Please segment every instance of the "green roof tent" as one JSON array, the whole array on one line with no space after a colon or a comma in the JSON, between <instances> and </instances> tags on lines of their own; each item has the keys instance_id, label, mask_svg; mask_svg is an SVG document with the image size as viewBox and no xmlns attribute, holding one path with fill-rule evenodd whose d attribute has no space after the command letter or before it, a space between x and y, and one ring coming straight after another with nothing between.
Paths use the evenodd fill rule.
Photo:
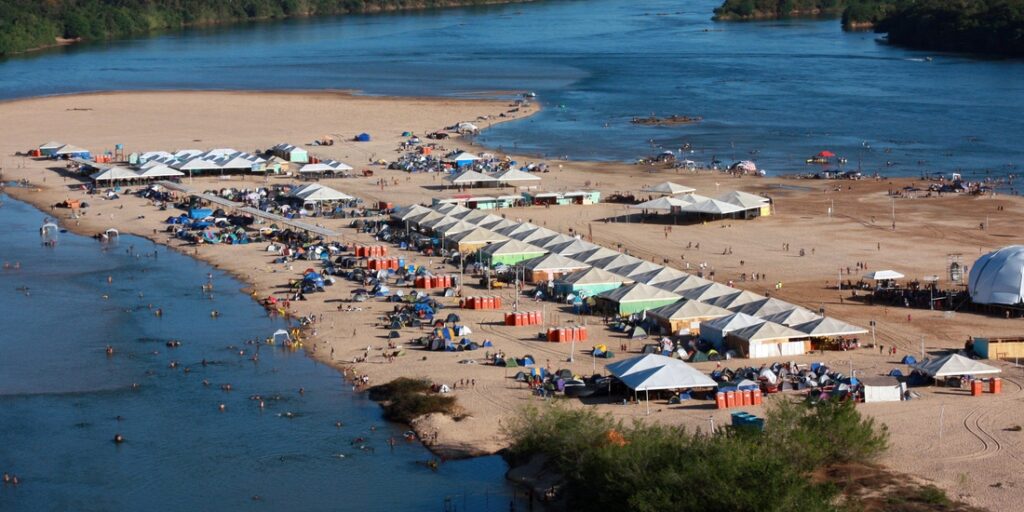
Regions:
<instances>
[{"instance_id":1,"label":"green roof tent","mask_svg":"<svg viewBox=\"0 0 1024 512\"><path fill-rule=\"evenodd\" d=\"M597 295L606 291L616 289L631 280L596 267L570 273L554 280L555 292L567 294L571 293L578 294L582 293L588 296Z\"/></svg>"},{"instance_id":2,"label":"green roof tent","mask_svg":"<svg viewBox=\"0 0 1024 512\"><path fill-rule=\"evenodd\" d=\"M616 311L619 315L626 315L656 308L670 304L680 300L680 295L641 283L635 283L630 285L603 292L596 297L599 303L603 305L605 309Z\"/></svg>"},{"instance_id":3,"label":"green roof tent","mask_svg":"<svg viewBox=\"0 0 1024 512\"><path fill-rule=\"evenodd\" d=\"M547 254L547 250L526 243L515 240L506 240L508 241L488 245L480 251L481 262L486 265L492 267L502 264L511 265Z\"/></svg>"}]
</instances>

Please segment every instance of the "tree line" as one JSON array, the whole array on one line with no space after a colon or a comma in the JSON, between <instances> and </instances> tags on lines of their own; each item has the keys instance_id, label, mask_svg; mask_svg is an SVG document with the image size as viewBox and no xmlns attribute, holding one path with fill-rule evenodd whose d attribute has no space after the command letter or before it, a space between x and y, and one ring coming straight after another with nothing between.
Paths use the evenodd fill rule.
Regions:
<instances>
[{"instance_id":1,"label":"tree line","mask_svg":"<svg viewBox=\"0 0 1024 512\"><path fill-rule=\"evenodd\" d=\"M715 19L724 21L820 15L841 16L844 29L874 28L876 32L888 34L889 42L922 49L1012 55L1017 56L1024 55L1024 0L745 0L726 0L715 12Z\"/></svg>"},{"instance_id":2,"label":"tree line","mask_svg":"<svg viewBox=\"0 0 1024 512\"><path fill-rule=\"evenodd\" d=\"M368 12L493 3L499 3L494 0L0 0L0 56L6 55L55 44L58 38L77 40L99 40L135 36L154 31L194 26L302 16L335 15Z\"/></svg>"}]
</instances>

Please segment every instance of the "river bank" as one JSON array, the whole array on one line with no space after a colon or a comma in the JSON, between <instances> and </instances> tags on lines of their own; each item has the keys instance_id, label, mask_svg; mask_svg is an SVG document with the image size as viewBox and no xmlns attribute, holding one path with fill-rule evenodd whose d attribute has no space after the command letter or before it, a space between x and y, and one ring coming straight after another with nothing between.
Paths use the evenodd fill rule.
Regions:
<instances>
[{"instance_id":1,"label":"river bank","mask_svg":"<svg viewBox=\"0 0 1024 512\"><path fill-rule=\"evenodd\" d=\"M1013 334L1020 321L963 313L950 315L928 310L898 311L843 299L833 286L844 268L865 261L871 270L893 268L911 276L942 275L950 253L960 253L968 265L982 252L1010 243L1024 211L1019 197L893 197L886 192L921 183L910 179L838 181L747 178L613 163L557 161L542 176L544 190L597 189L606 197L665 180L679 181L710 197L735 189L772 196L777 214L755 220L672 226L636 222L621 204L508 209L497 212L566 233L571 229L611 248L622 247L637 256L683 269L703 263L715 270L720 281L733 280L736 286L763 294L776 281L785 285L771 294L863 327L876 320L879 341L904 353L918 353L923 338L926 350L959 347L967 335ZM374 177L330 180L325 183L369 202L386 201L398 205L427 202L433 197L451 197L436 175L403 173L369 165L370 160L394 159L403 130L423 134L448 125L506 111L507 102L349 97L337 94L133 93L41 98L0 104L0 114L10 121L0 132L5 180L26 179L37 187L8 191L44 209L67 198L90 201L86 216L69 220L65 211L52 210L66 227L90 234L112 227L174 245L164 231L163 219L176 212L162 212L138 197L124 195L115 202L84 194L50 162L11 156L53 138L96 150L123 143L127 151L221 147L249 150L280 142L303 143L327 134L338 134L336 145L310 148L313 153L374 170ZM352 304L363 311L338 311L354 286L341 281L329 291L292 304L296 314L318 317L307 351L317 359L367 375L372 385L405 376L449 384L468 417L458 422L443 416L422 417L414 426L438 453L455 456L495 453L506 446L501 424L523 405L538 401L503 369L481 364L459 364L466 354L413 351L391 363L383 356L388 332L378 320L392 304L375 302ZM1017 374L1006 374L1012 393L982 401L934 393L913 402L865 406L864 411L890 426L894 446L884 462L892 468L930 479L969 503L1005 511L1013 503L1006 471L1019 449L1005 428L1024 421L1022 411L1004 410L1020 393ZM533 355L538 364L588 374L601 366L581 350L568 362L570 346L536 341L537 328L500 326L500 312L458 310L463 322L475 329L474 340L488 339L510 356ZM258 298L281 292L288 280L298 277L306 266L274 264L262 244L177 247L181 251L243 277ZM596 409L621 417L700 427L712 416L719 425L728 421L728 414L699 407L655 405L649 417L641 408L601 403ZM860 373L884 373L898 363L869 349L795 358L801 363L822 360L838 365L854 364ZM1004 450L989 453L978 463L950 460L976 452L977 428L1003 440ZM596 318L578 318L554 305L523 300L525 309L546 309L547 326L569 325L570 321L601 322ZM195 179L197 189L265 185L264 179ZM941 405L947 422L942 443L921 443L922 423L936 424ZM348 228L348 220L316 220L343 233L344 242L368 243L373 240ZM401 252L411 262L453 272L439 259ZM594 342L614 345L628 341L595 326ZM353 135L365 131L375 136L370 143L347 142ZM763 281L741 281L741 273L766 273ZM465 141L446 141L444 146L480 150ZM977 426L952 427L977 417L982 412ZM401 342L421 334L403 330ZM505 303L512 304L512 292L501 290ZM495 294L470 287L466 294ZM958 477L967 466L972 479ZM452 307L458 299L437 299ZM709 372L715 363L697 365ZM511 156L522 164L535 160ZM354 362L367 353L367 362Z\"/></svg>"}]
</instances>

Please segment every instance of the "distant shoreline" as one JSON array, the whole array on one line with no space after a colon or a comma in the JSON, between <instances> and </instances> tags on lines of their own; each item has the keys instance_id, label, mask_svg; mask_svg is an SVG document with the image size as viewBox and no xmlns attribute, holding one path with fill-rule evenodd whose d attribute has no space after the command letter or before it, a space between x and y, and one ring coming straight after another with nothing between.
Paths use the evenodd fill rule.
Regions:
<instances>
[{"instance_id":1,"label":"distant shoreline","mask_svg":"<svg viewBox=\"0 0 1024 512\"><path fill-rule=\"evenodd\" d=\"M346 12L342 11L324 14L314 13L308 11L292 14L201 21L173 26L155 27L119 37L115 36L90 39L81 37L67 38L56 35L53 42L26 48L19 48L5 52L0 51L0 58L24 55L40 52L45 50L91 42L115 41L133 37L148 37L181 30L234 26L249 23L263 23L293 19L302 19L411 12L419 12L433 10L441 10L470 7L481 7L510 4L531 3L544 0L443 0L434 4L424 0L414 0L397 5L364 4L361 10Z\"/></svg>"}]
</instances>

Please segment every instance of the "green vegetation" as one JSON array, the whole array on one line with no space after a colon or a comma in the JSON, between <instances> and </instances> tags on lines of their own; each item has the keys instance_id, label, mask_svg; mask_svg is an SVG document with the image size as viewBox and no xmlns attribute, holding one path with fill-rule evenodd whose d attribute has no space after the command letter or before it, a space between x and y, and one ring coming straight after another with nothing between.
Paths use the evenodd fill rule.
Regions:
<instances>
[{"instance_id":1,"label":"green vegetation","mask_svg":"<svg viewBox=\"0 0 1024 512\"><path fill-rule=\"evenodd\" d=\"M433 413L443 413L461 419L455 397L433 393L430 381L402 377L387 383L371 387L368 391L370 399L384 403L383 407L386 418L393 421L408 423L421 416Z\"/></svg>"},{"instance_id":2,"label":"green vegetation","mask_svg":"<svg viewBox=\"0 0 1024 512\"><path fill-rule=\"evenodd\" d=\"M497 3L493 0L204 0L0 0L0 56L54 44L58 38L92 40L126 37L145 34L151 31L253 20L305 16L333 15L380 11Z\"/></svg>"},{"instance_id":3,"label":"green vegetation","mask_svg":"<svg viewBox=\"0 0 1024 512\"><path fill-rule=\"evenodd\" d=\"M807 16L843 16L844 27L851 28L858 24L872 21L880 18L895 0L725 0L721 7L715 9L715 20L731 20L760 19Z\"/></svg>"},{"instance_id":4,"label":"green vegetation","mask_svg":"<svg viewBox=\"0 0 1024 512\"><path fill-rule=\"evenodd\" d=\"M891 13L878 23L877 30L888 33L890 42L920 48L948 51L959 51L1024 56L1024 0L918 0L913 2L903 1L896 4Z\"/></svg>"},{"instance_id":5,"label":"green vegetation","mask_svg":"<svg viewBox=\"0 0 1024 512\"><path fill-rule=\"evenodd\" d=\"M678 428L636 422L630 426L587 409L571 409L554 406L542 412L529 408L506 428L513 442L509 457L520 463L535 455L543 455L564 478L569 509L660 511L665 510L843 510L839 489L834 483L811 477L820 468L832 464L869 462L879 456L887 446L887 430L862 417L851 403L827 403L815 405L783 403L771 409L765 421L769 432L723 429L711 436Z\"/></svg>"},{"instance_id":6,"label":"green vegetation","mask_svg":"<svg viewBox=\"0 0 1024 512\"><path fill-rule=\"evenodd\" d=\"M887 32L892 43L924 49L1014 55L1024 55L1024 0L744 0L726 0L715 12L715 19L722 21L776 18L795 16L841 15L844 28L848 30L872 28L879 32Z\"/></svg>"}]
</instances>

